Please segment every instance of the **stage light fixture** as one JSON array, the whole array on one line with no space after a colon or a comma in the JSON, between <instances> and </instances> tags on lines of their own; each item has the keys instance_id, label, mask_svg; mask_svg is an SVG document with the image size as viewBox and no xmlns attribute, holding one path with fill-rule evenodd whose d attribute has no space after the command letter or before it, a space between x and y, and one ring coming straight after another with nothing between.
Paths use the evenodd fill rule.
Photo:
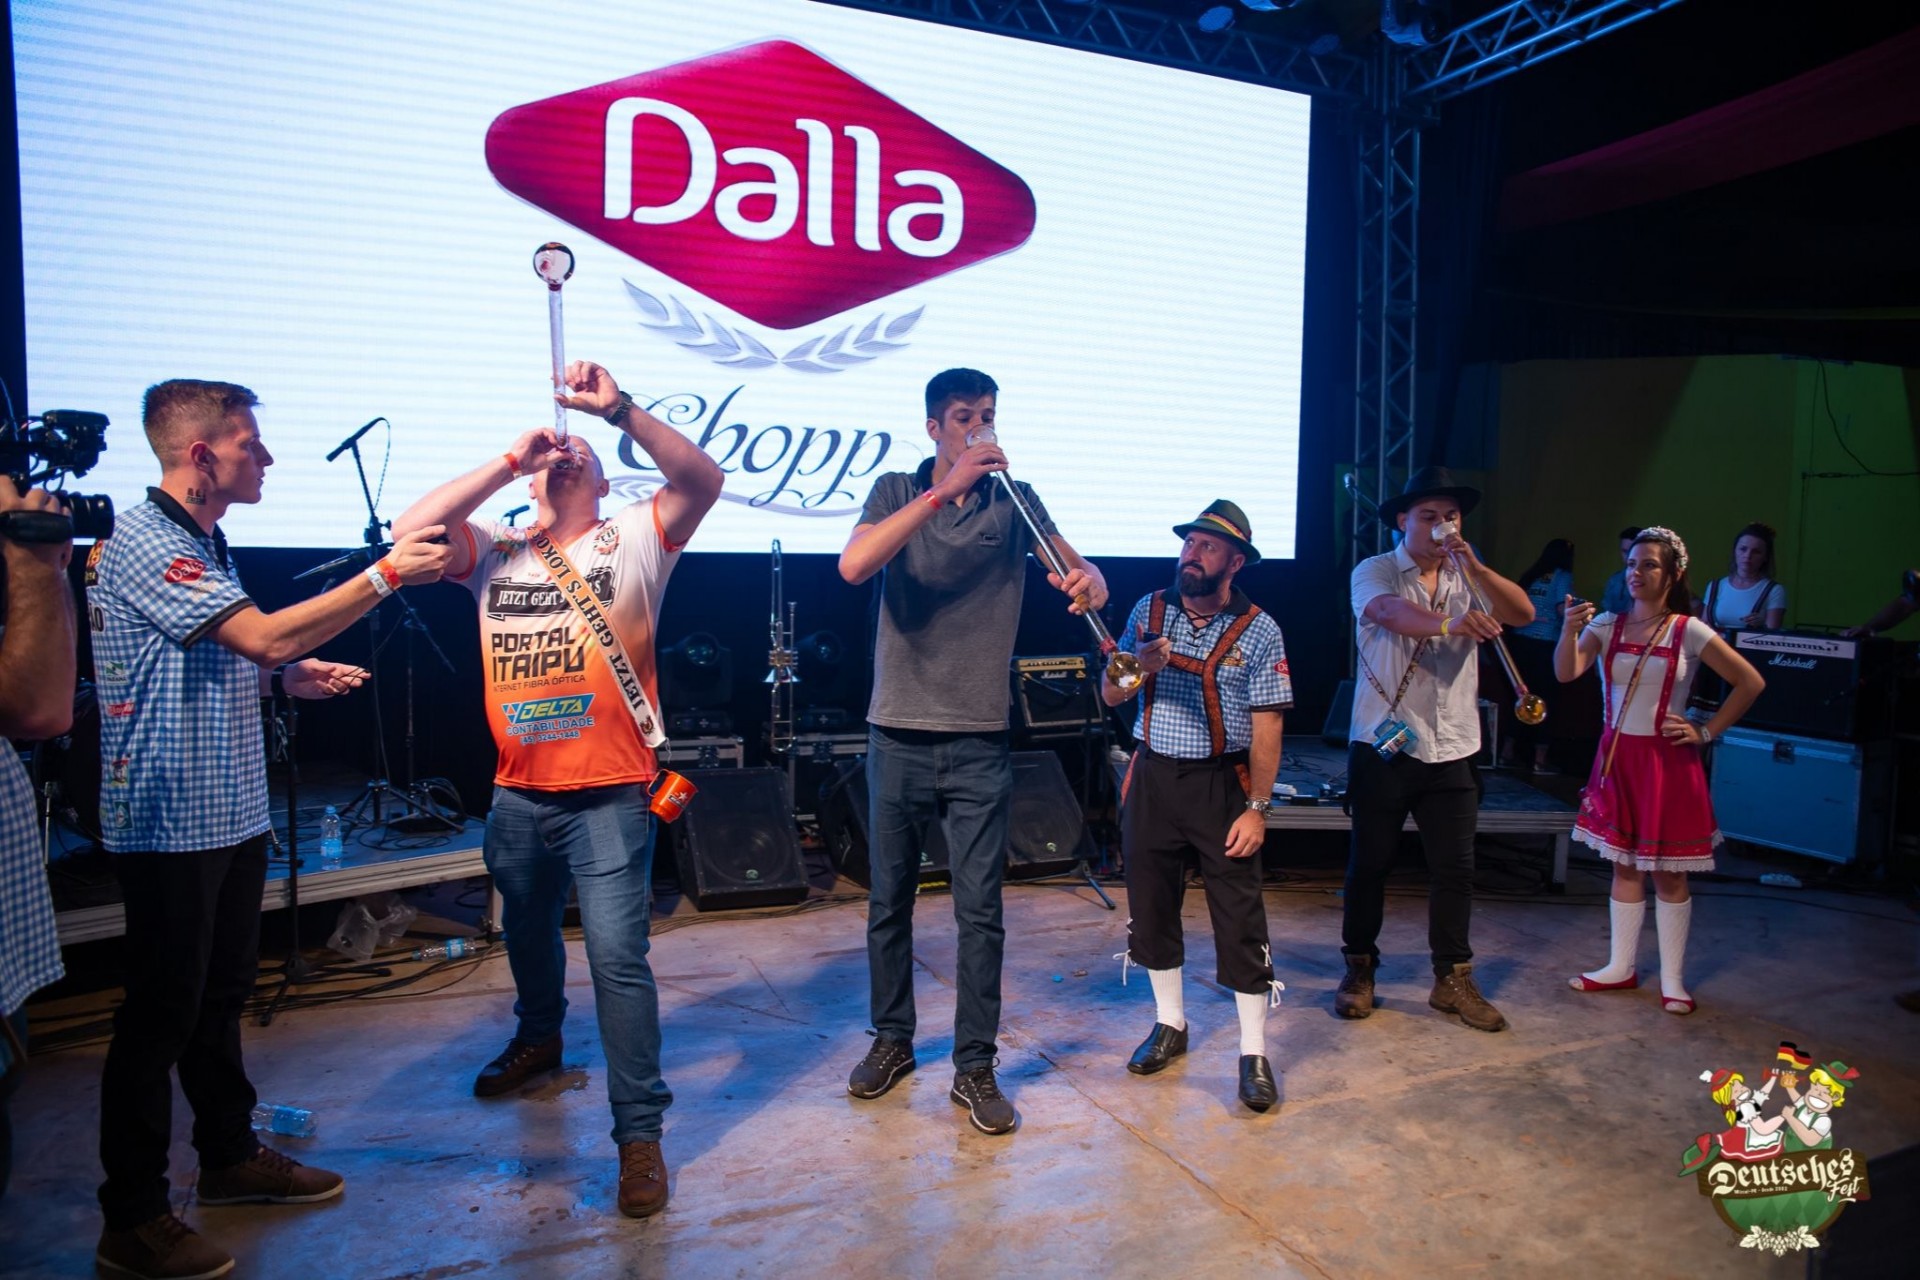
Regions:
<instances>
[{"instance_id":1,"label":"stage light fixture","mask_svg":"<svg viewBox=\"0 0 1920 1280\"><path fill-rule=\"evenodd\" d=\"M1411 47L1423 47L1437 41L1440 37L1443 25L1443 15L1437 6L1418 0L1382 0L1380 26L1382 35L1392 42Z\"/></svg>"},{"instance_id":2,"label":"stage light fixture","mask_svg":"<svg viewBox=\"0 0 1920 1280\"><path fill-rule=\"evenodd\" d=\"M797 646L800 680L797 686L800 703L811 728L839 728L851 718L848 709L857 696L854 665L850 651L838 635L830 630L820 630L803 637ZM830 725L822 723L823 717L837 722Z\"/></svg>"},{"instance_id":3,"label":"stage light fixture","mask_svg":"<svg viewBox=\"0 0 1920 1280\"><path fill-rule=\"evenodd\" d=\"M660 686L662 710L667 717L670 733L679 734L691 727L695 732L710 734L731 732L730 706L734 690L732 653L708 632L691 633L660 652Z\"/></svg>"},{"instance_id":4,"label":"stage light fixture","mask_svg":"<svg viewBox=\"0 0 1920 1280\"><path fill-rule=\"evenodd\" d=\"M1204 7L1195 18L1195 24L1201 32L1216 33L1226 30L1234 24L1236 15L1231 5L1218 4Z\"/></svg>"}]
</instances>

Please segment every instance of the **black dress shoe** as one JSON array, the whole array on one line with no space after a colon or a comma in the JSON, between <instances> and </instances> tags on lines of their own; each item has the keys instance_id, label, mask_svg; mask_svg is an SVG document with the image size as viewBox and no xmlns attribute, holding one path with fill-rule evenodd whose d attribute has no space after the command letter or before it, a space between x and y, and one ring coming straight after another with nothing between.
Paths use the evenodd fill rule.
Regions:
<instances>
[{"instance_id":1,"label":"black dress shoe","mask_svg":"<svg viewBox=\"0 0 1920 1280\"><path fill-rule=\"evenodd\" d=\"M1278 1102L1277 1087L1267 1058L1261 1055L1243 1055L1240 1060L1239 1100L1250 1109L1263 1114Z\"/></svg>"},{"instance_id":2,"label":"black dress shoe","mask_svg":"<svg viewBox=\"0 0 1920 1280\"><path fill-rule=\"evenodd\" d=\"M1156 1022L1151 1032L1135 1051L1128 1062L1128 1070L1134 1074L1151 1075L1164 1069L1173 1059L1186 1053L1188 1048L1188 1031L1184 1028L1177 1029Z\"/></svg>"}]
</instances>

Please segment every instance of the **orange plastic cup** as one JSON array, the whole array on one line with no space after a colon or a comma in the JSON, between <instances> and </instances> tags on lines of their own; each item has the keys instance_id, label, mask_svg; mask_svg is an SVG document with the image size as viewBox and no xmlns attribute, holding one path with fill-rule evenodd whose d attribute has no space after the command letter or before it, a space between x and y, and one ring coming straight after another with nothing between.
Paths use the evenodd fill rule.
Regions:
<instances>
[{"instance_id":1,"label":"orange plastic cup","mask_svg":"<svg viewBox=\"0 0 1920 1280\"><path fill-rule=\"evenodd\" d=\"M697 793L697 788L685 777L670 770L662 770L655 780L650 792L650 808L652 813L664 822L670 823L677 820Z\"/></svg>"}]
</instances>

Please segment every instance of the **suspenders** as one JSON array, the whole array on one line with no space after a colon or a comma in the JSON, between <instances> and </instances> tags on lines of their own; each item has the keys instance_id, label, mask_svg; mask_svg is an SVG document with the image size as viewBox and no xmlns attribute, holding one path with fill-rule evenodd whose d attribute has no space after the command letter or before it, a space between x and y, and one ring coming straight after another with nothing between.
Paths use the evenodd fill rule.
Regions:
<instances>
[{"instance_id":1,"label":"suspenders","mask_svg":"<svg viewBox=\"0 0 1920 1280\"><path fill-rule=\"evenodd\" d=\"M1249 602L1248 610L1237 618L1221 635L1204 661L1175 652L1170 657L1168 667L1201 677L1212 752L1216 757L1226 752L1226 735L1217 675L1220 664L1261 611ZM1146 676L1142 693L1143 703L1142 745L1150 741L1151 724L1157 681L1156 673ZM1148 631L1164 634L1166 609L1165 591L1157 591L1151 598L1148 619Z\"/></svg>"}]
</instances>

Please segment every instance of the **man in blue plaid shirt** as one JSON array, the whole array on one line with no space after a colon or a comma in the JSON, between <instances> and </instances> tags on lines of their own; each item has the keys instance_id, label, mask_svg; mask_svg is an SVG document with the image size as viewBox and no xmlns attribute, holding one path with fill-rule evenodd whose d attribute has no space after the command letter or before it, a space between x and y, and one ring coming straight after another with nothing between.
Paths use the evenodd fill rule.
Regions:
<instances>
[{"instance_id":1,"label":"man in blue plaid shirt","mask_svg":"<svg viewBox=\"0 0 1920 1280\"><path fill-rule=\"evenodd\" d=\"M6 518L13 513L59 513L59 501L41 489L19 494L9 477L0 474L0 594L4 599L3 630L0 634L0 1016L6 1023L0 1030L0 1196L6 1192L11 1168L12 1132L7 1106L24 1068L27 997L63 976L52 903L37 830L35 801L27 774L9 739L39 740L65 733L71 724L76 671L73 597L65 574L72 540L46 542L17 540Z\"/></svg>"},{"instance_id":2,"label":"man in blue plaid shirt","mask_svg":"<svg viewBox=\"0 0 1920 1280\"><path fill-rule=\"evenodd\" d=\"M85 578L102 722L102 831L124 893L126 986L101 1080L101 1155L106 1177L98 1194L107 1220L95 1259L112 1272L143 1277L218 1276L234 1261L171 1214L166 1173L171 1135L171 1070L194 1111L200 1204L305 1203L337 1196L345 1183L338 1174L304 1166L258 1143L249 1118L257 1099L242 1062L240 1020L255 983L269 816L259 701L270 674L294 697L325 698L357 688L367 673L356 667L298 657L341 632L400 586L438 580L449 555L439 526L405 535L381 561L332 591L269 614L252 604L241 584L217 521L232 505L258 503L271 455L262 441L252 391L229 383L174 379L149 388L142 413L147 438L162 466L161 481L88 556Z\"/></svg>"},{"instance_id":3,"label":"man in blue plaid shirt","mask_svg":"<svg viewBox=\"0 0 1920 1280\"><path fill-rule=\"evenodd\" d=\"M1136 653L1146 674L1134 731L1138 744L1123 790L1122 843L1129 908L1127 962L1147 969L1156 1004L1156 1024L1127 1064L1135 1075L1156 1074L1188 1049L1181 982L1184 959L1181 912L1187 858L1198 858L1215 936L1218 983L1234 992L1240 1026L1239 1099L1252 1110L1265 1113L1278 1099L1265 1049L1264 1026L1270 996L1276 1003L1281 985L1273 978L1260 858L1281 750L1283 715L1294 699L1279 625L1232 584L1237 571L1259 560L1246 516L1236 504L1221 499L1172 532L1184 539L1172 590L1149 594L1136 605L1118 644ZM1103 677L1102 696L1111 707L1130 698Z\"/></svg>"}]
</instances>

